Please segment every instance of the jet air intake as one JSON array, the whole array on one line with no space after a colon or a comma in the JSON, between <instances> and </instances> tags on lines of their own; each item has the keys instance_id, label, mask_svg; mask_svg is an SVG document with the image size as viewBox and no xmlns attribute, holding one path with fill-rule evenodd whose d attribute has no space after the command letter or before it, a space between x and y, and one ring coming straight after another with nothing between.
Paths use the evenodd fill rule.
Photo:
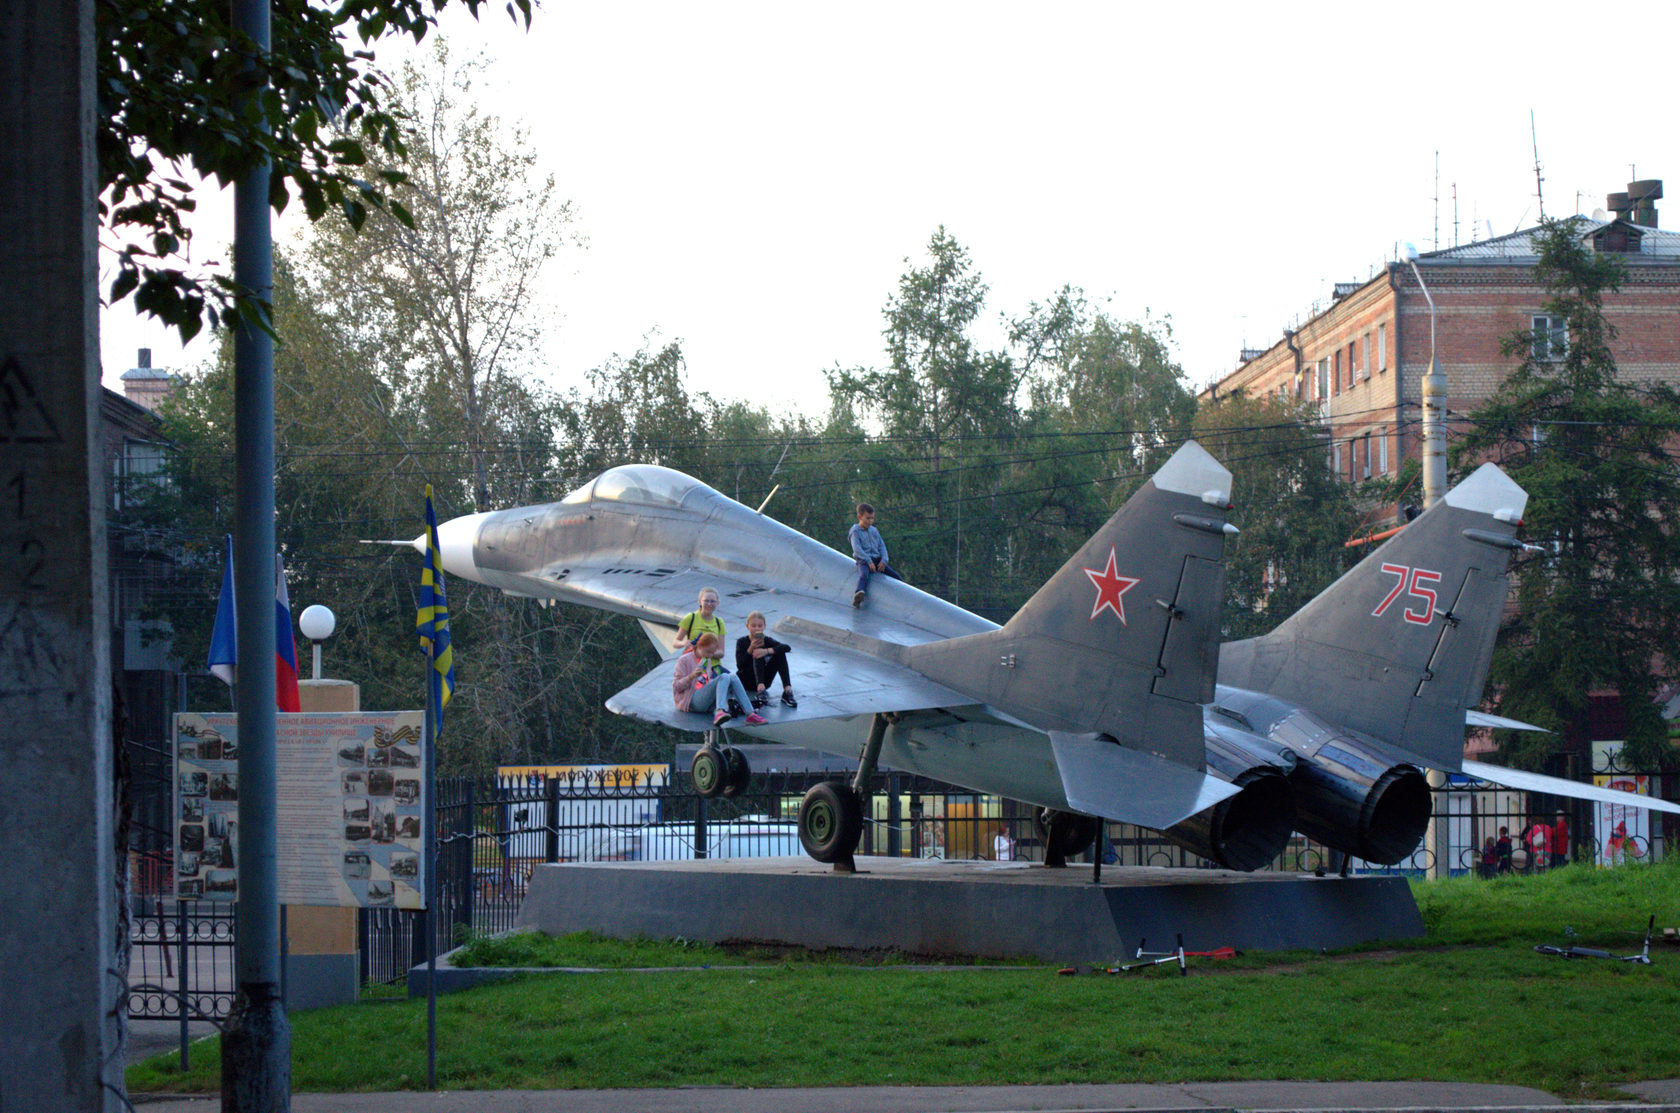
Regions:
<instances>
[{"instance_id":1,"label":"jet air intake","mask_svg":"<svg viewBox=\"0 0 1680 1113\"><path fill-rule=\"evenodd\" d=\"M1297 822L1294 795L1286 775L1296 764L1296 754L1245 732L1207 720L1204 729L1207 772L1242 788L1239 793L1161 832L1169 841L1210 861L1222 868L1247 872L1266 866L1283 851Z\"/></svg>"}]
</instances>

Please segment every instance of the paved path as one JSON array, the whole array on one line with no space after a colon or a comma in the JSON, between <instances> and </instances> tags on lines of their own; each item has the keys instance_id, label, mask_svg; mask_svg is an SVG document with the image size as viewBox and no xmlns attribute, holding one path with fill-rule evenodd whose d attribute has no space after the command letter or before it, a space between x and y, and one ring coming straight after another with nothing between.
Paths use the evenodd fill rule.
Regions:
<instances>
[{"instance_id":1,"label":"paved path","mask_svg":"<svg viewBox=\"0 0 1680 1113\"><path fill-rule=\"evenodd\" d=\"M1564 1108L1566 1103L1544 1091L1518 1086L1418 1082L1338 1083L1284 1081L1211 1083L1002 1087L869 1087L750 1090L715 1087L651 1090L516 1091L292 1095L291 1108L296 1113L564 1113L1029 1113L1177 1110L1307 1111L1312 1110L1503 1113ZM1603 1113L1680 1111L1680 1079L1629 1086L1652 1104L1566 1106L1573 1113ZM151 1099L142 1096L135 1101L143 1113L215 1113L220 1107L217 1097Z\"/></svg>"}]
</instances>

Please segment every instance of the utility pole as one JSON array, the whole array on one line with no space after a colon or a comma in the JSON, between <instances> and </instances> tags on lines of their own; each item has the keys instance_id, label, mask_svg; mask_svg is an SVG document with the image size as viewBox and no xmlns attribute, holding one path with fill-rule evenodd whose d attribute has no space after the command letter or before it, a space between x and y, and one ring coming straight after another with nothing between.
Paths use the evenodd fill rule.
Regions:
<instances>
[{"instance_id":1,"label":"utility pole","mask_svg":"<svg viewBox=\"0 0 1680 1113\"><path fill-rule=\"evenodd\" d=\"M290 1032L281 997L277 860L276 679L272 661L276 646L274 489L273 340L266 330L242 318L235 329L235 409L236 481L235 572L238 644L242 647L236 687L238 746L238 926L235 954L236 1000L222 1043L222 1107L225 1113L288 1113L290 1106ZM242 296L268 302L272 295L272 245L269 201L270 167L265 160L235 182L234 278ZM232 0L232 23L264 55L271 46L269 0ZM265 85L252 80L245 93L247 110L260 119Z\"/></svg>"}]
</instances>

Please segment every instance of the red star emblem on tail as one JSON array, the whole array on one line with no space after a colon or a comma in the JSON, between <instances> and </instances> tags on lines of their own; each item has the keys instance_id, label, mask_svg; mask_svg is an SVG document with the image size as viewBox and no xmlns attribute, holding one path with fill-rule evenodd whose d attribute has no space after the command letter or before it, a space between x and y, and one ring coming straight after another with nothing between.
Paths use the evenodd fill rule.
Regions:
<instances>
[{"instance_id":1,"label":"red star emblem on tail","mask_svg":"<svg viewBox=\"0 0 1680 1113\"><path fill-rule=\"evenodd\" d=\"M1117 573L1115 548L1111 545L1106 567L1101 570L1086 568L1082 569L1097 589L1097 595L1090 617L1094 621L1105 609L1112 610L1123 625L1127 624L1122 595L1140 582L1139 578L1123 576Z\"/></svg>"}]
</instances>

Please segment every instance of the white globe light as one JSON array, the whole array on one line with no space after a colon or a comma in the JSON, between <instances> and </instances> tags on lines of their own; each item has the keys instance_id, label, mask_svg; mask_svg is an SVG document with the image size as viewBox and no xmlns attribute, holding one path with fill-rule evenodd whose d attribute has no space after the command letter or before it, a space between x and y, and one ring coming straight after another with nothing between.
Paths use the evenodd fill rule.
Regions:
<instances>
[{"instance_id":1,"label":"white globe light","mask_svg":"<svg viewBox=\"0 0 1680 1113\"><path fill-rule=\"evenodd\" d=\"M298 620L299 628L307 639L318 642L330 638L336 628L336 619L332 611L323 605L316 604L303 609Z\"/></svg>"}]
</instances>

